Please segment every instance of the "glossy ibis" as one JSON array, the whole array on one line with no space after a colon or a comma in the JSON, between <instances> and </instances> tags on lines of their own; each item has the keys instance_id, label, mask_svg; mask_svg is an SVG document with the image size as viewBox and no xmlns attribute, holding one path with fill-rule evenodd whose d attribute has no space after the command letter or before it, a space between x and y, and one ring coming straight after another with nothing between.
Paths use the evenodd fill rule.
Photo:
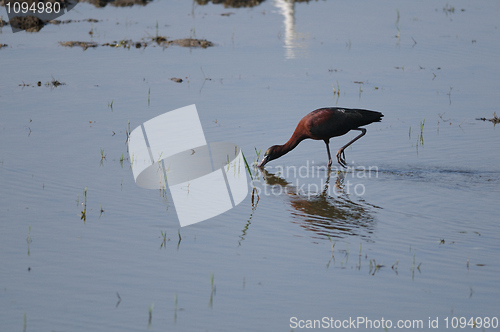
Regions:
<instances>
[{"instance_id":1,"label":"glossy ibis","mask_svg":"<svg viewBox=\"0 0 500 332\"><path fill-rule=\"evenodd\" d=\"M336 155L337 161L341 166L346 167L345 156L344 150L361 137L366 134L366 129L361 127L374 122L380 122L383 115L382 113L375 111L360 109L352 109L335 107L316 109L305 116L298 124L291 138L285 144L272 146L266 151L263 159L257 166L262 167L272 160L279 158L293 149L304 139L322 140L325 142L329 159L328 166L332 166L332 161L329 146L329 142L330 138L344 135L351 130L358 130L362 133L356 137L338 150Z\"/></svg>"}]
</instances>

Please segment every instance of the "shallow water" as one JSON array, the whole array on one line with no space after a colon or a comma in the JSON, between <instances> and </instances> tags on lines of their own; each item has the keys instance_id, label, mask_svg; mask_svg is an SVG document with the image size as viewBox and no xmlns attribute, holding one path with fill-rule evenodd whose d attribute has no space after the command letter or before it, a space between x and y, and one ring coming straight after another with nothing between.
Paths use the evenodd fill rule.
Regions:
<instances>
[{"instance_id":1,"label":"shallow water","mask_svg":"<svg viewBox=\"0 0 500 332\"><path fill-rule=\"evenodd\" d=\"M97 8L84 2L59 19L99 19L98 23L80 22L56 26L47 24L39 33L13 33L3 26L0 36L2 66L0 84L0 320L4 330L136 331L143 330L269 331L299 329L290 322L292 317L302 320L366 318L372 320L391 319L394 329L398 320L422 320L425 328L438 317L440 330L455 317L499 317L498 284L500 243L498 208L500 176L499 131L492 123L475 120L481 117L491 118L497 110L500 49L498 23L499 5L492 2L417 3L363 2L356 5L328 1L291 4L267 1L254 8L227 8L172 0L127 8ZM208 142L233 142L239 145L250 162L272 145L286 142L301 117L317 107L334 106L375 109L384 113L383 122L367 126L368 134L345 151L349 170L327 173L324 143L304 140L294 151L266 166L267 175L253 169L259 199L250 195L236 208L205 222L180 229L170 194L136 187L127 157L126 131L158 115L195 103ZM193 37L207 39L217 45L206 49L150 46L142 49L61 47L59 41L94 41L100 44L127 39L138 41L156 36L157 32L171 39ZM331 140L332 152L355 136L355 132ZM66 83L57 87L44 86L53 79ZM86 220L81 217L87 187ZM170 80L173 76L184 79L180 84Z\"/></svg>"}]
</instances>

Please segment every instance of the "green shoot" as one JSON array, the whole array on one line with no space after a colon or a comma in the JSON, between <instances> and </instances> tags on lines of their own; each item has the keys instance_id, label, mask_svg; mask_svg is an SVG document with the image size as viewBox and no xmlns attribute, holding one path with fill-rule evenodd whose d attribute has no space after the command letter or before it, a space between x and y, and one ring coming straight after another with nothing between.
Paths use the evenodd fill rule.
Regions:
<instances>
[{"instance_id":1,"label":"green shoot","mask_svg":"<svg viewBox=\"0 0 500 332\"><path fill-rule=\"evenodd\" d=\"M26 240L27 240L28 246L32 241L31 236L30 238L31 225L29 225L29 227L28 236Z\"/></svg>"},{"instance_id":2,"label":"green shoot","mask_svg":"<svg viewBox=\"0 0 500 332\"><path fill-rule=\"evenodd\" d=\"M256 148L257 147L254 147L256 154L256 156L257 162L260 158L259 159L261 152L261 150L257 151Z\"/></svg>"},{"instance_id":3,"label":"green shoot","mask_svg":"<svg viewBox=\"0 0 500 332\"><path fill-rule=\"evenodd\" d=\"M148 325L151 325L152 319L152 312L154 307L154 303L152 303L149 307L149 320Z\"/></svg>"},{"instance_id":4,"label":"green shoot","mask_svg":"<svg viewBox=\"0 0 500 332\"><path fill-rule=\"evenodd\" d=\"M253 178L250 168L243 152L242 150L242 154L245 165L248 172L252 180L253 180Z\"/></svg>"},{"instance_id":5,"label":"green shoot","mask_svg":"<svg viewBox=\"0 0 500 332\"><path fill-rule=\"evenodd\" d=\"M176 322L177 316L177 310L178 298L176 293L174 296L174 323Z\"/></svg>"}]
</instances>

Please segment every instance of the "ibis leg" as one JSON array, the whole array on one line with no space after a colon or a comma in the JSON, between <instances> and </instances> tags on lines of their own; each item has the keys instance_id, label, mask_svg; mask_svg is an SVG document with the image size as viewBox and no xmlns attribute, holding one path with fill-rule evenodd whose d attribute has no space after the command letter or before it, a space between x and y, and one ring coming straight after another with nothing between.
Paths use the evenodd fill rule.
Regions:
<instances>
[{"instance_id":1,"label":"ibis leg","mask_svg":"<svg viewBox=\"0 0 500 332\"><path fill-rule=\"evenodd\" d=\"M345 154L344 150L360 138L366 134L366 129L364 128L356 128L352 130L358 130L362 132L352 140L345 145L341 147L338 151L336 155L337 159L337 161L341 166L346 167Z\"/></svg>"},{"instance_id":2,"label":"ibis leg","mask_svg":"<svg viewBox=\"0 0 500 332\"><path fill-rule=\"evenodd\" d=\"M330 151L329 146L329 140L325 140L326 148L327 148L328 158L329 162L328 160L328 166L329 168L332 164L332 160Z\"/></svg>"}]
</instances>

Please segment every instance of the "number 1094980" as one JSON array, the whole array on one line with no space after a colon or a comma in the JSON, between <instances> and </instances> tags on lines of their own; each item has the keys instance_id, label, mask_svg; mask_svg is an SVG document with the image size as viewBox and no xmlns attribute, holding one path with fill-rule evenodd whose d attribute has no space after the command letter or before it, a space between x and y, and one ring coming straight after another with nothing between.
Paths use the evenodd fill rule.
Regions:
<instances>
[{"instance_id":1,"label":"number 1094980","mask_svg":"<svg viewBox=\"0 0 500 332\"><path fill-rule=\"evenodd\" d=\"M26 14L26 13L41 14L45 13L48 14L55 13L59 13L61 9L61 6L59 2L49 2L37 1L29 3L27 2L18 2L8 1L5 6L8 14L13 13L17 14L21 13Z\"/></svg>"}]
</instances>

